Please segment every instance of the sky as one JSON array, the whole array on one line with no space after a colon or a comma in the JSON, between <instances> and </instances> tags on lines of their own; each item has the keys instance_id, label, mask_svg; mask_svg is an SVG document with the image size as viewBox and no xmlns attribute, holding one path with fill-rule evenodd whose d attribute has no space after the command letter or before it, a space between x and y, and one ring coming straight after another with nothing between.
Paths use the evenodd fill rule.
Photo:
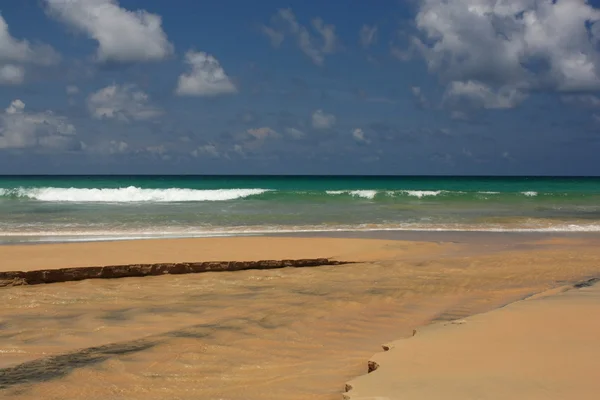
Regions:
<instances>
[{"instance_id":1,"label":"sky","mask_svg":"<svg viewBox=\"0 0 600 400\"><path fill-rule=\"evenodd\" d=\"M342 2L307 0L274 1L114 0L0 0L0 174L299 174L600 175L600 1L568 0L350 0Z\"/></svg>"}]
</instances>

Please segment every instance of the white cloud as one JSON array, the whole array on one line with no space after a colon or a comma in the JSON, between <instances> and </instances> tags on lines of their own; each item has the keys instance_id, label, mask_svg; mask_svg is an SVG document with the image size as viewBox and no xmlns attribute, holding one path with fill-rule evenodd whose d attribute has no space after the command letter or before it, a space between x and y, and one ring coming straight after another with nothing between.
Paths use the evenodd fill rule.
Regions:
<instances>
[{"instance_id":1,"label":"white cloud","mask_svg":"<svg viewBox=\"0 0 600 400\"><path fill-rule=\"evenodd\" d=\"M321 50L324 54L328 54L332 53L336 50L337 42L337 37L335 33L335 26L331 24L325 24L321 18L314 18L312 21L313 28L321 35L323 42Z\"/></svg>"},{"instance_id":2,"label":"white cloud","mask_svg":"<svg viewBox=\"0 0 600 400\"><path fill-rule=\"evenodd\" d=\"M162 20L159 15L150 13L145 10L130 11L119 6L118 0L45 0L49 15L64 23L75 30L83 32L99 43L96 56L98 62L123 62L154 61L163 60L172 54L174 49L162 28Z\"/></svg>"},{"instance_id":3,"label":"white cloud","mask_svg":"<svg viewBox=\"0 0 600 400\"><path fill-rule=\"evenodd\" d=\"M261 128L248 129L247 132L249 135L258 140L263 140L269 138L277 138L280 136L276 131L269 127L259 127Z\"/></svg>"},{"instance_id":4,"label":"white cloud","mask_svg":"<svg viewBox=\"0 0 600 400\"><path fill-rule=\"evenodd\" d=\"M411 91L416 100L418 105L424 108L428 107L429 103L421 88L417 86L411 87Z\"/></svg>"},{"instance_id":5,"label":"white cloud","mask_svg":"<svg viewBox=\"0 0 600 400\"><path fill-rule=\"evenodd\" d=\"M420 0L419 10L415 21L422 38L413 38L413 48L423 56L431 72L438 74L442 81L450 84L449 91L478 98L481 105L490 108L504 108L516 105L522 98L522 93L537 89L564 91L584 91L600 89L600 53L597 48L600 41L600 11L585 1L517 0Z\"/></svg>"},{"instance_id":6,"label":"white cloud","mask_svg":"<svg viewBox=\"0 0 600 400\"><path fill-rule=\"evenodd\" d=\"M390 54L394 57L402 61L407 61L413 58L412 50L411 49L407 50L404 50L396 46L392 45L390 48Z\"/></svg>"},{"instance_id":7,"label":"white cloud","mask_svg":"<svg viewBox=\"0 0 600 400\"><path fill-rule=\"evenodd\" d=\"M96 154L105 155L126 154L130 149L130 145L126 142L121 140L111 140L109 141L104 141L90 145L85 146L86 150L90 153Z\"/></svg>"},{"instance_id":8,"label":"white cloud","mask_svg":"<svg viewBox=\"0 0 600 400\"><path fill-rule=\"evenodd\" d=\"M176 94L183 96L212 96L236 93L237 89L220 64L214 57L204 52L188 51L185 56L185 61L191 68L190 72L179 76Z\"/></svg>"},{"instance_id":9,"label":"white cloud","mask_svg":"<svg viewBox=\"0 0 600 400\"><path fill-rule=\"evenodd\" d=\"M56 64L60 58L58 54L49 45L32 45L26 40L19 40L11 36L7 23L0 14L0 84L19 84L24 81L25 71L22 64L26 64L49 65Z\"/></svg>"},{"instance_id":10,"label":"white cloud","mask_svg":"<svg viewBox=\"0 0 600 400\"><path fill-rule=\"evenodd\" d=\"M18 66L10 64L5 64L7 65L0 66L0 84L21 84L24 80L25 72L23 67Z\"/></svg>"},{"instance_id":11,"label":"white cloud","mask_svg":"<svg viewBox=\"0 0 600 400\"><path fill-rule=\"evenodd\" d=\"M166 147L163 145L156 145L154 146L148 146L142 149L141 151L148 153L159 158L163 160L168 160L171 158ZM140 152L138 149L138 153Z\"/></svg>"},{"instance_id":12,"label":"white cloud","mask_svg":"<svg viewBox=\"0 0 600 400\"><path fill-rule=\"evenodd\" d=\"M288 135L294 139L298 140L303 138L306 136L304 132L296 128L286 128L286 130L285 130L287 134Z\"/></svg>"},{"instance_id":13,"label":"white cloud","mask_svg":"<svg viewBox=\"0 0 600 400\"><path fill-rule=\"evenodd\" d=\"M79 93L79 89L77 86L73 85L68 85L66 88L66 90L67 94L71 95L75 95Z\"/></svg>"},{"instance_id":14,"label":"white cloud","mask_svg":"<svg viewBox=\"0 0 600 400\"><path fill-rule=\"evenodd\" d=\"M135 85L119 85L113 84L97 91L89 96L87 100L88 109L93 118L99 119L106 118L127 121L131 119L138 120L148 120L156 117L163 113L162 111L149 103L149 96L142 91L137 89Z\"/></svg>"},{"instance_id":15,"label":"white cloud","mask_svg":"<svg viewBox=\"0 0 600 400\"><path fill-rule=\"evenodd\" d=\"M193 150L191 153L192 156L197 157L201 157L202 155L206 155L217 158L221 156L217 148L214 144L207 144L205 145L199 146L198 148Z\"/></svg>"},{"instance_id":16,"label":"white cloud","mask_svg":"<svg viewBox=\"0 0 600 400\"><path fill-rule=\"evenodd\" d=\"M494 109L506 109L513 108L525 99L526 95L515 88L505 86L496 91L481 83L472 81L463 82L456 81L449 84L444 95L444 101L454 103L464 102L468 106L477 108Z\"/></svg>"},{"instance_id":17,"label":"white cloud","mask_svg":"<svg viewBox=\"0 0 600 400\"><path fill-rule=\"evenodd\" d=\"M7 109L5 110L6 114L11 114L11 115L15 114L19 114L23 112L25 107L25 103L18 99L11 102L11 103Z\"/></svg>"},{"instance_id":18,"label":"white cloud","mask_svg":"<svg viewBox=\"0 0 600 400\"><path fill-rule=\"evenodd\" d=\"M365 48L369 47L377 41L378 30L377 25L371 26L364 24L359 33L359 40L361 45Z\"/></svg>"},{"instance_id":19,"label":"white cloud","mask_svg":"<svg viewBox=\"0 0 600 400\"><path fill-rule=\"evenodd\" d=\"M325 56L335 52L338 46L338 40L335 31L335 26L330 24L325 24L321 18L313 18L311 22L314 31L321 37L318 39L304 26L299 23L291 9L280 9L272 19L273 24L281 28L281 29L264 26L263 31L270 39L274 47L278 47L285 38L285 32L296 38L297 44L301 51L317 65L323 65Z\"/></svg>"},{"instance_id":20,"label":"white cloud","mask_svg":"<svg viewBox=\"0 0 600 400\"><path fill-rule=\"evenodd\" d=\"M233 147L233 152L234 152L242 156L245 156L245 152L242 145L238 144L235 144Z\"/></svg>"},{"instance_id":21,"label":"white cloud","mask_svg":"<svg viewBox=\"0 0 600 400\"><path fill-rule=\"evenodd\" d=\"M113 140L109 142L108 148L108 152L111 154L117 154L124 153L128 150L129 146L127 142L121 141L117 141Z\"/></svg>"},{"instance_id":22,"label":"white cloud","mask_svg":"<svg viewBox=\"0 0 600 400\"><path fill-rule=\"evenodd\" d=\"M39 146L43 147L62 148L69 148L76 144L72 137L76 132L75 127L64 117L56 115L50 111L39 113L31 113L25 111L25 103L18 99L10 104L0 116L0 149L13 148L22 148Z\"/></svg>"},{"instance_id":23,"label":"white cloud","mask_svg":"<svg viewBox=\"0 0 600 400\"><path fill-rule=\"evenodd\" d=\"M328 114L319 109L315 111L312 115L312 124L313 128L318 129L324 130L325 129L329 129L335 125L336 121L336 117L332 114Z\"/></svg>"},{"instance_id":24,"label":"white cloud","mask_svg":"<svg viewBox=\"0 0 600 400\"><path fill-rule=\"evenodd\" d=\"M363 130L359 128L357 128L352 131L352 135L355 141L359 143L368 143L371 142L367 139Z\"/></svg>"},{"instance_id":25,"label":"white cloud","mask_svg":"<svg viewBox=\"0 0 600 400\"><path fill-rule=\"evenodd\" d=\"M266 26L262 26L261 31L270 39L272 46L276 48L280 46L283 41L285 37L284 34L270 27Z\"/></svg>"},{"instance_id":26,"label":"white cloud","mask_svg":"<svg viewBox=\"0 0 600 400\"><path fill-rule=\"evenodd\" d=\"M59 61L60 57L52 47L43 44L39 45L32 45L26 40L19 40L11 36L8 25L0 14L0 63L29 63L41 65L51 65L55 64Z\"/></svg>"}]
</instances>

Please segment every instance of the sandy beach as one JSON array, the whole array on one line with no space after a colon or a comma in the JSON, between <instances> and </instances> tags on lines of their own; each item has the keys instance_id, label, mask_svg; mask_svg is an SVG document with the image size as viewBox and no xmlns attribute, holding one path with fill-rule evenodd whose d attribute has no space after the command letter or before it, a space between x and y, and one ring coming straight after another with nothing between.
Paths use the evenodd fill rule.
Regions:
<instances>
[{"instance_id":1,"label":"sandy beach","mask_svg":"<svg viewBox=\"0 0 600 400\"><path fill-rule=\"evenodd\" d=\"M392 342L386 346L388 351L374 356L370 362L378 368L369 374L349 382L349 392L344 398L354 400L381 399L507 399L511 398L534 399L596 399L600 390L598 371L600 367L600 347L597 342L600 335L600 321L596 318L600 313L600 285L586 287L578 288L566 287L550 291L487 313L460 320L432 325L416 332L414 337Z\"/></svg>"},{"instance_id":2,"label":"sandy beach","mask_svg":"<svg viewBox=\"0 0 600 400\"><path fill-rule=\"evenodd\" d=\"M405 343L420 339L421 328L433 322L435 326L490 311L538 293L565 287L600 275L600 241L594 236L571 238L516 237L511 240L414 241L375 239L268 237L157 240L0 247L0 270L9 271L166 262L233 261L315 258L355 261L351 264L305 268L289 268L114 279L98 279L30 286L0 288L0 385L3 398L19 399L106 398L139 399L179 398L274 399L340 399L347 381L355 388L346 395L374 398L377 393L356 383L375 378L403 363L397 349L384 354L398 354L400 361L380 362L382 368L364 377L352 380L367 372L367 361L378 360L381 343L402 343L416 328L419 334ZM393 377L383 378L394 392L380 395L391 398L402 393ZM422 370L443 373L441 359ZM524 324L519 310L510 324ZM569 366L571 373L587 365L574 362ZM527 312L546 315L545 307ZM495 345L480 339L482 349ZM544 357L552 357L552 349L545 349ZM585 327L571 324L575 333ZM528 335L526 340L535 341L535 335Z\"/></svg>"}]
</instances>

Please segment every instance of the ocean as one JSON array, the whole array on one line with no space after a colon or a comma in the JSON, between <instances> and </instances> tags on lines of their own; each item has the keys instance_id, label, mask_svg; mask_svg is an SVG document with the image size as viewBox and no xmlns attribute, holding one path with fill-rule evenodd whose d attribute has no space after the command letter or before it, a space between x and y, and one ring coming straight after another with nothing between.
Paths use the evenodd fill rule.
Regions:
<instances>
[{"instance_id":1,"label":"ocean","mask_svg":"<svg viewBox=\"0 0 600 400\"><path fill-rule=\"evenodd\" d=\"M600 178L528 177L443 177L375 176L187 176L0 176L0 243L24 243L111 240L168 237L205 237L300 232L380 231L594 232L600 231Z\"/></svg>"}]
</instances>

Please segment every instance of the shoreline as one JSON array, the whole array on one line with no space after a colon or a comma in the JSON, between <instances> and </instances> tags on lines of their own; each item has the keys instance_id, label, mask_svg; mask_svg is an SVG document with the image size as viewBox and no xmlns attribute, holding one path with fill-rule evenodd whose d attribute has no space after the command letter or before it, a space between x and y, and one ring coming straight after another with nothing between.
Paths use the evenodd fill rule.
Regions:
<instances>
[{"instance_id":1,"label":"shoreline","mask_svg":"<svg viewBox=\"0 0 600 400\"><path fill-rule=\"evenodd\" d=\"M502 393L491 395L490 399L503 399L521 395L528 398L561 399L565 397L590 398L600 387L588 370L592 370L600 353L600 348L590 338L600 336L600 322L586 325L584 338L581 337L582 328L571 325L566 329L550 331L548 335L553 336L545 352L525 353L524 349L533 344L537 340L533 332L544 330L542 324L565 317L565 307L587 307L584 311L578 310L578 315L569 321L586 320L579 315L589 315L589 311L600 312L600 277L592 277L567 286L560 286L542 291L485 312L473 314L459 320L434 322L414 329L411 336L395 340L381 345L382 351L375 354L367 361L367 372L346 382L342 396L344 400L355 400L417 398L424 400L443 398L454 399L477 399L495 390L499 382L503 381ZM550 380L558 378L549 374L555 366L564 364L567 359L571 365L583 363L568 375L571 380L579 373L584 375L577 384L563 379L554 385ZM490 360L482 368L482 363L492 348L491 343L509 353L519 349L523 351L514 361L506 353ZM520 374L527 375L527 367L543 369L543 373L539 375L526 388L520 381ZM509 322L517 322L518 326L511 326L519 333L513 334L500 329ZM557 342L564 344L585 340L572 348L557 349ZM531 311L526 308L536 303L544 304L545 308ZM548 358L562 360L551 364L550 368L543 368ZM491 373L485 369L497 362L502 364ZM528 366L524 368L515 368L517 359ZM551 397L548 393L555 393L561 389L563 393ZM479 380L485 380L484 384L471 383ZM446 354L439 348L442 341ZM473 354L479 350L487 354ZM572 296L565 301L564 294ZM416 337L421 343L414 345ZM486 371L477 376L481 369ZM565 392L575 390L576 394ZM539 380L547 380L543 385ZM502 335L510 336L507 340Z\"/></svg>"},{"instance_id":2,"label":"shoreline","mask_svg":"<svg viewBox=\"0 0 600 400\"><path fill-rule=\"evenodd\" d=\"M129 242L167 240L190 240L213 239L246 238L252 237L257 238L320 238L397 240L423 242L440 242L487 241L491 239L497 239L510 241L517 238L521 238L529 240L540 240L548 238L600 238L600 231L523 231L517 230L495 231L460 230L395 230L376 229L370 230L310 231L250 233L228 234L219 234L204 236L185 235L163 236L149 236L115 237L108 235L102 236L77 237L68 235L56 236L52 239L36 240L23 240L24 238L39 237L35 235L29 236L0 236L0 249L9 246L31 246L60 244Z\"/></svg>"}]
</instances>

